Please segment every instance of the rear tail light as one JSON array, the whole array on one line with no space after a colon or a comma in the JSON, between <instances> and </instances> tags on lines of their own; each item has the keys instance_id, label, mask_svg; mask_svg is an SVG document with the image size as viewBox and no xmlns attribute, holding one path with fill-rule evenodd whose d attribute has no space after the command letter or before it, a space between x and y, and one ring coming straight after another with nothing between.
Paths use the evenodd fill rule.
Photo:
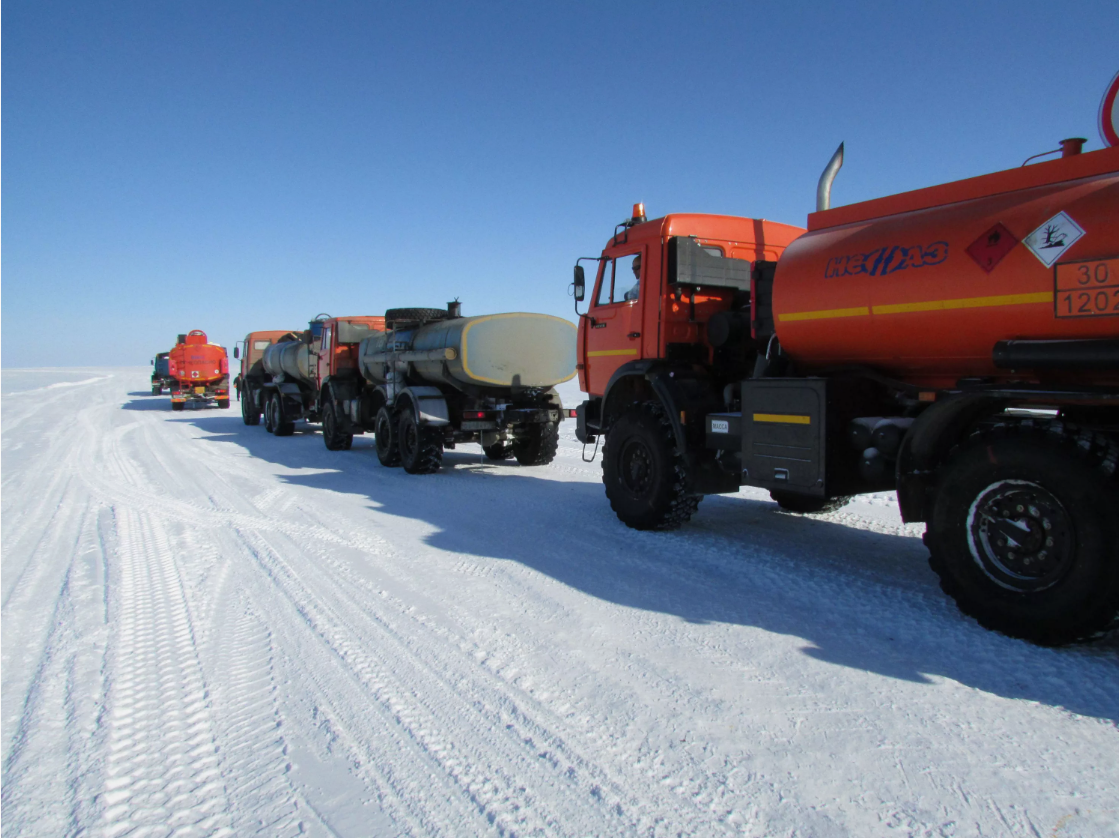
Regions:
<instances>
[{"instance_id":1,"label":"rear tail light","mask_svg":"<svg viewBox=\"0 0 1119 838\"><path fill-rule=\"evenodd\" d=\"M463 418L467 420L484 420L486 417L486 411L464 411Z\"/></svg>"}]
</instances>

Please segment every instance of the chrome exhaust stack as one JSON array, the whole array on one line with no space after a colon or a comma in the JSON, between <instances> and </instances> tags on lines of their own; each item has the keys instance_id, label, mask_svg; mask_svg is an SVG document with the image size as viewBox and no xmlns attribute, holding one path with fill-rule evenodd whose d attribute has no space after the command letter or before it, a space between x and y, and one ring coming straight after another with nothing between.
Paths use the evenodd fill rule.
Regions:
<instances>
[{"instance_id":1,"label":"chrome exhaust stack","mask_svg":"<svg viewBox=\"0 0 1119 838\"><path fill-rule=\"evenodd\" d=\"M843 166L844 150L844 144L841 142L820 177L817 190L816 211L818 212L830 209L830 200L832 184L839 170Z\"/></svg>"}]
</instances>

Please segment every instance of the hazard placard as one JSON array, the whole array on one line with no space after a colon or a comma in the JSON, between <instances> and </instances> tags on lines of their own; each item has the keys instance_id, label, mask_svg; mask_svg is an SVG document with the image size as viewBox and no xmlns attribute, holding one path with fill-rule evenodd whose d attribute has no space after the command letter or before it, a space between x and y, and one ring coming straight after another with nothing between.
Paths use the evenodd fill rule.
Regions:
<instances>
[{"instance_id":1,"label":"hazard placard","mask_svg":"<svg viewBox=\"0 0 1119 838\"><path fill-rule=\"evenodd\" d=\"M1085 231L1065 212L1061 211L1029 234L1022 242L1046 267L1050 267L1077 241L1083 236Z\"/></svg>"},{"instance_id":2,"label":"hazard placard","mask_svg":"<svg viewBox=\"0 0 1119 838\"><path fill-rule=\"evenodd\" d=\"M994 268L1014 247L1018 243L1018 239L1001 223L997 223L966 248L968 255L985 271L990 273Z\"/></svg>"}]
</instances>

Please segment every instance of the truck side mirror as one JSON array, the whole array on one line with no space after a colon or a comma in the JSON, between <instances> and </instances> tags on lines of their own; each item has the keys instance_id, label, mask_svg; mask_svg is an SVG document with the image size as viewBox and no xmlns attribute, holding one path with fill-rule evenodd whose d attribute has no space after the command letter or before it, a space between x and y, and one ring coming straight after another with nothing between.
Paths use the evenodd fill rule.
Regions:
<instances>
[{"instance_id":1,"label":"truck side mirror","mask_svg":"<svg viewBox=\"0 0 1119 838\"><path fill-rule=\"evenodd\" d=\"M239 359L239 347L235 346L233 352L234 357L235 359Z\"/></svg>"},{"instance_id":2,"label":"truck side mirror","mask_svg":"<svg viewBox=\"0 0 1119 838\"><path fill-rule=\"evenodd\" d=\"M153 358L150 362L150 364L154 366L154 360Z\"/></svg>"},{"instance_id":3,"label":"truck side mirror","mask_svg":"<svg viewBox=\"0 0 1119 838\"><path fill-rule=\"evenodd\" d=\"M574 269L574 278L573 282L574 298L576 302L580 302L584 300L585 296L585 272L583 267L577 264Z\"/></svg>"}]
</instances>

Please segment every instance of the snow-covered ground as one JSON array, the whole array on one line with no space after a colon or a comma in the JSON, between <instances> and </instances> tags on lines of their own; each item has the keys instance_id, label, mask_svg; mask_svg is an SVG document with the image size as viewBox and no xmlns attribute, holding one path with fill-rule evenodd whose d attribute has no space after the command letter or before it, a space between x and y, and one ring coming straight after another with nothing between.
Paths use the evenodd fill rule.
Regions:
<instances>
[{"instance_id":1,"label":"snow-covered ground","mask_svg":"<svg viewBox=\"0 0 1119 838\"><path fill-rule=\"evenodd\" d=\"M237 410L171 413L168 398L148 396L148 368L2 372L2 821L5 836L105 835L784 836L1096 836L1119 835L1119 641L1049 651L982 630L940 593L915 527L902 526L888 496L875 496L818 519L780 513L763 492L706 498L692 524L674 533L635 533L617 522L602 492L599 463L586 464L567 421L558 459L548 468L488 464L475 446L447 453L442 473L421 478L379 466L369 437L358 437L350 452L328 452L314 427L280 439L242 424Z\"/></svg>"}]
</instances>

